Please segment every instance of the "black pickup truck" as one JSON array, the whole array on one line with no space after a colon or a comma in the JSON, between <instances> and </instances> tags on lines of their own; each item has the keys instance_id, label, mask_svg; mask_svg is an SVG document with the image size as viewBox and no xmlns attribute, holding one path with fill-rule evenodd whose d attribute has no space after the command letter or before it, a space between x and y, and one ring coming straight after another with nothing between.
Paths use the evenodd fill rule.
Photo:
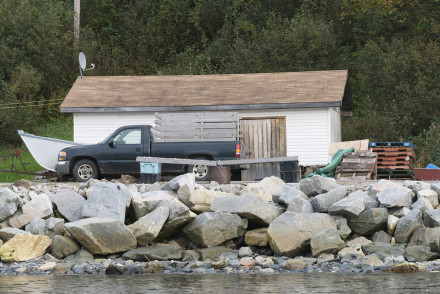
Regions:
<instances>
[{"instance_id":1,"label":"black pickup truck","mask_svg":"<svg viewBox=\"0 0 440 294\"><path fill-rule=\"evenodd\" d=\"M136 159L137 156L147 156L171 158L204 159L210 159L215 160L239 158L241 147L239 141L197 142L154 142L151 132L151 126L145 125L132 125L120 127L109 136L101 143L90 145L81 145L64 149L59 153L56 168L57 174L62 177L68 175L72 175L75 180L81 182L86 181L91 178L97 178L104 174L119 174L123 173L132 174L140 173L140 166ZM194 172L197 180L204 180L208 179L209 173L209 167L201 165L190 166L174 165L164 165L162 169L183 172Z\"/></svg>"}]
</instances>

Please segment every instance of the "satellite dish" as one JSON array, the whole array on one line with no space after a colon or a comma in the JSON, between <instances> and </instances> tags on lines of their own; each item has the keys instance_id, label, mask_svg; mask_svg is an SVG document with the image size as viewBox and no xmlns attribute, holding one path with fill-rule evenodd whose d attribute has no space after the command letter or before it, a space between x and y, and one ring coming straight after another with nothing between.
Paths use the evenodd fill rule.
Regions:
<instances>
[{"instance_id":1,"label":"satellite dish","mask_svg":"<svg viewBox=\"0 0 440 294\"><path fill-rule=\"evenodd\" d=\"M86 58L84 53L82 52L80 52L79 55L79 61L80 75L82 79L83 71L91 70L95 68L95 66L92 62L91 67L92 68L86 69Z\"/></svg>"},{"instance_id":2,"label":"satellite dish","mask_svg":"<svg viewBox=\"0 0 440 294\"><path fill-rule=\"evenodd\" d=\"M81 69L84 70L86 69L86 58L83 52L80 52L79 55L79 64Z\"/></svg>"}]
</instances>

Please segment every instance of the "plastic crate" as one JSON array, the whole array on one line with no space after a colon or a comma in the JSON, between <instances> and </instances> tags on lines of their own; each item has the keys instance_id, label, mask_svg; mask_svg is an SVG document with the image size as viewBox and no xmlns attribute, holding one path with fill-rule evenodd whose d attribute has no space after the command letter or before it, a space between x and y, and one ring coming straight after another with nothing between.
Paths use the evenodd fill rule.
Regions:
<instances>
[{"instance_id":1,"label":"plastic crate","mask_svg":"<svg viewBox=\"0 0 440 294\"><path fill-rule=\"evenodd\" d=\"M299 166L298 161L287 161L285 162L281 162L279 163L280 169L280 176L283 181L287 183L299 182Z\"/></svg>"},{"instance_id":2,"label":"plastic crate","mask_svg":"<svg viewBox=\"0 0 440 294\"><path fill-rule=\"evenodd\" d=\"M141 173L140 176L140 183L147 184L152 184L156 182L160 182L161 180L161 175L160 173L154 174Z\"/></svg>"},{"instance_id":3,"label":"plastic crate","mask_svg":"<svg viewBox=\"0 0 440 294\"><path fill-rule=\"evenodd\" d=\"M142 162L141 164L140 162L140 172L143 174L160 174L161 172L161 168L162 164L160 163L146 163Z\"/></svg>"}]
</instances>

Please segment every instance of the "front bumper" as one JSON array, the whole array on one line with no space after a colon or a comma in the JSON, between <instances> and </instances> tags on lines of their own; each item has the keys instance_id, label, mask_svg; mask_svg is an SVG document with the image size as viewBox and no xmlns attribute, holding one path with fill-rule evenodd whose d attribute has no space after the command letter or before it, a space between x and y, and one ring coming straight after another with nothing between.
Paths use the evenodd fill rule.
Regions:
<instances>
[{"instance_id":1,"label":"front bumper","mask_svg":"<svg viewBox=\"0 0 440 294\"><path fill-rule=\"evenodd\" d=\"M55 169L56 173L60 176L66 175L70 173L69 170L70 162L68 161L58 161L58 162L55 167Z\"/></svg>"}]
</instances>

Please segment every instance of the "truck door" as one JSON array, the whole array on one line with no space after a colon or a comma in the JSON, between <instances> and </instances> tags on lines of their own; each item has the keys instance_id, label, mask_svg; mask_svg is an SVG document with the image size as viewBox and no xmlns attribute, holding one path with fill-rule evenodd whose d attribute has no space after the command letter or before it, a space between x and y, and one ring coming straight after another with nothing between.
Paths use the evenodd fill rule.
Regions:
<instances>
[{"instance_id":1,"label":"truck door","mask_svg":"<svg viewBox=\"0 0 440 294\"><path fill-rule=\"evenodd\" d=\"M119 173L124 172L139 172L140 168L138 162L136 162L136 157L144 154L143 146L142 127L134 127L121 130L121 131L114 135L114 136L103 148L99 160L101 164L101 168L106 172L115 172Z\"/></svg>"}]
</instances>

